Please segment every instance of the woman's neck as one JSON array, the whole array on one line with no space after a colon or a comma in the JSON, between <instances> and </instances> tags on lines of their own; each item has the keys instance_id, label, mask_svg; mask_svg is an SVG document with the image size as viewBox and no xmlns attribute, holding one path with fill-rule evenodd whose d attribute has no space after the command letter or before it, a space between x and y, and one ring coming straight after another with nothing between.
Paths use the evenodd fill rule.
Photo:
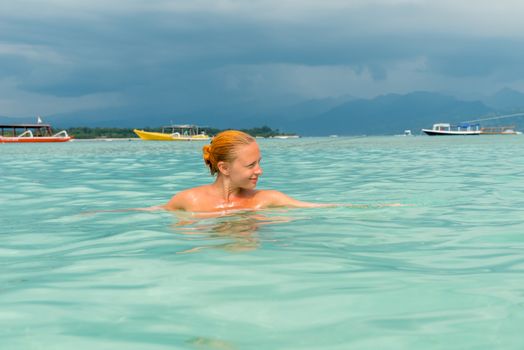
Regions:
<instances>
[{"instance_id":1,"label":"woman's neck","mask_svg":"<svg viewBox=\"0 0 524 350\"><path fill-rule=\"evenodd\" d=\"M220 174L217 177L217 178L213 184L213 187L216 189L217 193L226 204L231 202L232 197L237 197L242 192L242 188L236 187L233 186L229 178Z\"/></svg>"}]
</instances>

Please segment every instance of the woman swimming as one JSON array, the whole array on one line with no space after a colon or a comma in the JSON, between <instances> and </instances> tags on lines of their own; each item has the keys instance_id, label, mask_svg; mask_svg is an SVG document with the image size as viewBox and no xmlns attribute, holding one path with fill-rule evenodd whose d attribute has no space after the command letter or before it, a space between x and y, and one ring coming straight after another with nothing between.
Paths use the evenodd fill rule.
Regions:
<instances>
[{"instance_id":1,"label":"woman swimming","mask_svg":"<svg viewBox=\"0 0 524 350\"><path fill-rule=\"evenodd\" d=\"M173 196L171 200L163 207L168 210L181 210L195 212L210 212L252 209L259 209L284 206L291 207L319 207L330 206L334 204L322 204L298 201L276 190L256 190L257 181L262 174L260 150L255 138L243 132L235 130L229 130L220 133L214 137L210 144L203 147L203 156L205 163L209 168L211 175L217 175L213 183L185 190Z\"/></svg>"}]
</instances>

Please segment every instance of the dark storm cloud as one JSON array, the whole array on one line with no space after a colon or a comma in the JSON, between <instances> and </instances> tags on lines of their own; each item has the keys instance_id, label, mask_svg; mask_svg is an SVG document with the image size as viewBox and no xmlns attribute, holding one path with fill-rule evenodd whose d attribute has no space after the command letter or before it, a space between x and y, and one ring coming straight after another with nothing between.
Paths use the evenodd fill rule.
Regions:
<instances>
[{"instance_id":1,"label":"dark storm cloud","mask_svg":"<svg viewBox=\"0 0 524 350\"><path fill-rule=\"evenodd\" d=\"M446 40L440 40L439 48L431 50L428 55L430 67L436 72L446 75L462 78L488 76L494 74L498 74L502 77L509 78L521 78L524 71L521 63L524 58L524 40L514 39L499 39L495 40L491 39L465 38L446 38Z\"/></svg>"},{"instance_id":2,"label":"dark storm cloud","mask_svg":"<svg viewBox=\"0 0 524 350\"><path fill-rule=\"evenodd\" d=\"M252 7L231 1L226 3L232 10L224 9L214 3L150 2L114 2L107 8L100 2L73 4L54 0L46 7L34 1L26 14L2 4L0 16L0 77L14 80L18 88L24 91L65 98L104 93L120 93L134 102L151 99L194 105L203 99L220 101L229 98L244 99L251 93L262 97L266 93L256 86L256 78L227 86L228 78L242 80L242 74L252 75L258 70L264 79L270 80L287 73L270 69L274 65L351 70L357 78L368 79L372 90L373 83L409 86L409 81L392 81L391 72L404 62L422 61L426 64L413 70L428 80L432 77L449 78L485 78L509 82L523 78L520 63L524 54L520 39L497 35L486 35L457 25L456 31L431 27L432 9L422 1L384 1L374 4L356 1L354 7L335 1L322 4L306 1L302 7L292 1L279 12L282 3L254 2ZM274 81L268 94L274 94L294 77ZM359 87L360 82L347 80L347 89ZM315 70L308 82L315 85ZM440 6L451 9L453 2ZM245 73L242 69L247 66L252 68ZM272 15L263 11L273 9ZM442 22L437 17L433 24ZM306 75L311 73L305 70L301 74Z\"/></svg>"}]
</instances>

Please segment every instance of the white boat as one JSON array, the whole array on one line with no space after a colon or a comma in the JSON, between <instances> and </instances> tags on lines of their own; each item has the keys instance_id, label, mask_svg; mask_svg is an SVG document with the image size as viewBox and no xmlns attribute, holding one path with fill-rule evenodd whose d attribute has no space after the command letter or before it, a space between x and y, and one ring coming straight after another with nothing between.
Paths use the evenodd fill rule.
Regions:
<instances>
[{"instance_id":1,"label":"white boat","mask_svg":"<svg viewBox=\"0 0 524 350\"><path fill-rule=\"evenodd\" d=\"M293 139L301 137L298 135L274 135L276 136L272 136L271 138L280 139Z\"/></svg>"},{"instance_id":2,"label":"white boat","mask_svg":"<svg viewBox=\"0 0 524 350\"><path fill-rule=\"evenodd\" d=\"M470 124L464 123L456 125L452 125L448 123L438 123L433 125L432 129L422 129L423 132L430 136L460 136L481 135L482 131L479 124Z\"/></svg>"}]
</instances>

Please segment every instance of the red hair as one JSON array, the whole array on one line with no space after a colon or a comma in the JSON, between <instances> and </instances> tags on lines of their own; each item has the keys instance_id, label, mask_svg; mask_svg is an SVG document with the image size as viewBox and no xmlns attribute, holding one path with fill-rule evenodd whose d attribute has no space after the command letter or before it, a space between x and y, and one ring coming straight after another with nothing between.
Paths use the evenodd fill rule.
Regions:
<instances>
[{"instance_id":1,"label":"red hair","mask_svg":"<svg viewBox=\"0 0 524 350\"><path fill-rule=\"evenodd\" d=\"M236 157L235 149L239 146L247 145L255 141L255 138L248 134L237 130L227 130L216 135L212 140L210 144L203 147L203 155L204 161L209 168L212 176L220 171L217 166L218 162L223 161L232 162Z\"/></svg>"}]
</instances>

